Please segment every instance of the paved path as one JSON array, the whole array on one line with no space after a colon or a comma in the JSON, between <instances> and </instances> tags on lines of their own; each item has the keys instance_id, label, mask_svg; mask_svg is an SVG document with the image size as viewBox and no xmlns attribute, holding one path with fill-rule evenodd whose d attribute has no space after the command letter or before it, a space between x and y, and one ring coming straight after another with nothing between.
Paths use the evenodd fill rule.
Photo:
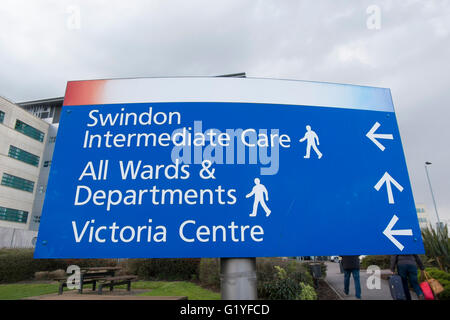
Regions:
<instances>
[{"instance_id":1,"label":"paved path","mask_svg":"<svg viewBox=\"0 0 450 320\"><path fill-rule=\"evenodd\" d=\"M350 293L347 297L344 292L344 274L340 272L340 268L338 263L330 262L326 262L327 266L327 272L326 281L333 287L340 297L344 300L357 300L355 296L354 281L352 276L350 282ZM360 273L361 295L363 300L392 300L388 283L388 281L381 279L381 285L380 289L374 289L370 290L367 286L367 280L370 275L366 273L366 270L361 270ZM411 296L413 300L418 300L415 294L411 292ZM385 274L389 273L389 270L381 270L381 274Z\"/></svg>"}]
</instances>

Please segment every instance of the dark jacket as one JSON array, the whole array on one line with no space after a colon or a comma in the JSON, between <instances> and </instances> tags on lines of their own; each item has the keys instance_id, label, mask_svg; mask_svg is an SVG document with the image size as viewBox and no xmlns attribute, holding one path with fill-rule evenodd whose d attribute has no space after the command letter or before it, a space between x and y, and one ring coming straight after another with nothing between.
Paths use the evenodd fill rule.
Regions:
<instances>
[{"instance_id":1,"label":"dark jacket","mask_svg":"<svg viewBox=\"0 0 450 320\"><path fill-rule=\"evenodd\" d=\"M417 266L422 270L424 270L424 266L419 256L417 255L393 255L395 256L391 256L390 264L390 268L392 272L395 272L397 266L400 265L413 265L417 267Z\"/></svg>"},{"instance_id":2,"label":"dark jacket","mask_svg":"<svg viewBox=\"0 0 450 320\"><path fill-rule=\"evenodd\" d=\"M359 256L355 255L357 256L342 256L342 265L344 270L355 269L360 269L360 267Z\"/></svg>"}]
</instances>

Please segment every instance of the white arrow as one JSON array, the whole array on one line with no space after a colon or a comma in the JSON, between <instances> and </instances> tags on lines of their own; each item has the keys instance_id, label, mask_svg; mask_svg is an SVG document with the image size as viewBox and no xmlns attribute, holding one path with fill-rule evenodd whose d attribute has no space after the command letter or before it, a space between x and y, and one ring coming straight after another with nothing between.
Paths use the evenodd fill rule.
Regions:
<instances>
[{"instance_id":1,"label":"white arrow","mask_svg":"<svg viewBox=\"0 0 450 320\"><path fill-rule=\"evenodd\" d=\"M386 139L393 140L393 135L391 134L376 134L375 131L380 127L380 123L376 122L374 125L366 135L373 143L383 151L385 150L385 147L376 139Z\"/></svg>"},{"instance_id":2,"label":"white arrow","mask_svg":"<svg viewBox=\"0 0 450 320\"><path fill-rule=\"evenodd\" d=\"M394 215L386 228L383 232L384 235L401 251L402 251L404 247L400 242L396 240L393 236L394 235L412 236L413 234L411 229L395 230L391 230L399 219L394 213Z\"/></svg>"},{"instance_id":3,"label":"white arrow","mask_svg":"<svg viewBox=\"0 0 450 320\"><path fill-rule=\"evenodd\" d=\"M387 171L374 187L378 192L384 183L386 183L386 187L388 195L388 198L389 204L395 204L392 191L391 183L401 192L403 191L403 187L388 174L388 172Z\"/></svg>"}]
</instances>

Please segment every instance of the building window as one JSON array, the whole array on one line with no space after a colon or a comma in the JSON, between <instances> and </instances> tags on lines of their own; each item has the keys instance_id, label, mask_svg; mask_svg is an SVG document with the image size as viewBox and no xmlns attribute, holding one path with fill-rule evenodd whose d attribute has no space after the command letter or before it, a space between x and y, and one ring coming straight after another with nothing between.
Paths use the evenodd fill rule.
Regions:
<instances>
[{"instance_id":1,"label":"building window","mask_svg":"<svg viewBox=\"0 0 450 320\"><path fill-rule=\"evenodd\" d=\"M5 114L4 112L0 110L0 123L3 123Z\"/></svg>"},{"instance_id":2,"label":"building window","mask_svg":"<svg viewBox=\"0 0 450 320\"><path fill-rule=\"evenodd\" d=\"M43 167L50 167L52 161L45 161L43 165Z\"/></svg>"},{"instance_id":3,"label":"building window","mask_svg":"<svg viewBox=\"0 0 450 320\"><path fill-rule=\"evenodd\" d=\"M16 130L38 141L43 142L45 134L39 130L19 120L16 120L15 130Z\"/></svg>"},{"instance_id":4,"label":"building window","mask_svg":"<svg viewBox=\"0 0 450 320\"><path fill-rule=\"evenodd\" d=\"M3 207L0 206L0 220L13 221L13 222L26 223L27 221L28 216L28 212L21 210Z\"/></svg>"},{"instance_id":5,"label":"building window","mask_svg":"<svg viewBox=\"0 0 450 320\"><path fill-rule=\"evenodd\" d=\"M39 156L37 156L33 154L21 149L11 145L10 147L8 156L15 159L19 160L37 167L39 166L39 160L40 160Z\"/></svg>"},{"instance_id":6,"label":"building window","mask_svg":"<svg viewBox=\"0 0 450 320\"><path fill-rule=\"evenodd\" d=\"M42 119L51 118L54 116L55 112L55 107L51 106L40 105L40 106L27 107L26 110L36 116Z\"/></svg>"},{"instance_id":7,"label":"building window","mask_svg":"<svg viewBox=\"0 0 450 320\"><path fill-rule=\"evenodd\" d=\"M5 173L3 173L3 175L1 183L2 185L10 187L29 192L33 193L34 187L34 182L29 180L18 177Z\"/></svg>"},{"instance_id":8,"label":"building window","mask_svg":"<svg viewBox=\"0 0 450 320\"><path fill-rule=\"evenodd\" d=\"M56 140L56 136L51 136L49 139L49 143L55 143Z\"/></svg>"}]
</instances>

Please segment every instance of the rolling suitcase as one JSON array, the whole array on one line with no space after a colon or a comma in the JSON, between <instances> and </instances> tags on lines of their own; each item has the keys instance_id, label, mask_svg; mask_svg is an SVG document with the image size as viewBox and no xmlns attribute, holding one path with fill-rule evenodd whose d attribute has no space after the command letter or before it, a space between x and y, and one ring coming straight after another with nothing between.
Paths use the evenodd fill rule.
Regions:
<instances>
[{"instance_id":1,"label":"rolling suitcase","mask_svg":"<svg viewBox=\"0 0 450 320\"><path fill-rule=\"evenodd\" d=\"M398 275L392 275L389 279L389 284L391 295L394 300L407 300L403 285L402 278Z\"/></svg>"}]
</instances>

